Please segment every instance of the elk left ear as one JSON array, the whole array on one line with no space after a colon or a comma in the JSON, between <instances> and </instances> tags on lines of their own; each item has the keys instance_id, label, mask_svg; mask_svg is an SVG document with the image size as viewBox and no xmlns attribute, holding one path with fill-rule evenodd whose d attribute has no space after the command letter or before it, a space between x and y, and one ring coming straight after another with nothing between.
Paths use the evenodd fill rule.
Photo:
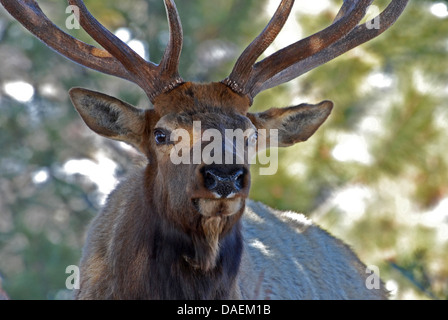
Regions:
<instances>
[{"instance_id":1,"label":"elk left ear","mask_svg":"<svg viewBox=\"0 0 448 320\"><path fill-rule=\"evenodd\" d=\"M266 129L267 144L270 140L270 129L278 129L278 146L283 147L290 146L298 142L305 141L314 134L319 127L327 118L331 112L334 104L330 101L324 101L316 105L308 104L299 104L301 105L285 108L273 108L261 113L248 113L247 116L258 129Z\"/></svg>"},{"instance_id":2,"label":"elk left ear","mask_svg":"<svg viewBox=\"0 0 448 320\"><path fill-rule=\"evenodd\" d=\"M69 92L73 104L80 115L89 128L95 132L105 137L112 139L126 142L132 144L138 148L145 125L145 112L116 98L97 92L81 88L72 88Z\"/></svg>"}]
</instances>

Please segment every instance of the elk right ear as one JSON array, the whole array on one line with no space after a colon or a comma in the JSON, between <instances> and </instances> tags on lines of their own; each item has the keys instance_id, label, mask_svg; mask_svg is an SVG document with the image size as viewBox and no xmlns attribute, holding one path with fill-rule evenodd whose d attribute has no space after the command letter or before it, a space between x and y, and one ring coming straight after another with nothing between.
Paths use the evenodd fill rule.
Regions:
<instances>
[{"instance_id":1,"label":"elk right ear","mask_svg":"<svg viewBox=\"0 0 448 320\"><path fill-rule=\"evenodd\" d=\"M261 113L248 113L247 115L251 121L257 128L266 130L266 141L270 142L270 129L278 130L278 140L277 142L279 147L285 147L290 146L298 142L305 141L315 133L315 132L327 118L331 112L334 104L330 101L324 101L316 105L310 104L303 104L296 106L285 108L273 108Z\"/></svg>"},{"instance_id":2,"label":"elk right ear","mask_svg":"<svg viewBox=\"0 0 448 320\"><path fill-rule=\"evenodd\" d=\"M129 143L138 148L145 125L145 112L130 105L116 98L97 92L81 88L72 88L69 93L72 103L88 127L97 133L105 137Z\"/></svg>"}]
</instances>

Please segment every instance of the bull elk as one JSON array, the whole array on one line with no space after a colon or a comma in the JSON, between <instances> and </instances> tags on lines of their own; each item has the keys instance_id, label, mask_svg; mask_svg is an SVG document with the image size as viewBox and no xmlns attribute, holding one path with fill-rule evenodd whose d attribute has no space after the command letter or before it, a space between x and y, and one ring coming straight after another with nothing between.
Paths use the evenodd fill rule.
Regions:
<instances>
[{"instance_id":1,"label":"bull elk","mask_svg":"<svg viewBox=\"0 0 448 320\"><path fill-rule=\"evenodd\" d=\"M373 0L345 0L332 24L327 28L284 48L257 62L279 33L291 12L295 0L282 0L268 25L242 53L228 77L221 81L206 84L184 81L177 71L183 39L180 19L173 0L164 0L170 29L168 45L159 64L146 61L96 20L81 0L68 0L68 4L78 8L80 25L103 49L86 44L68 35L53 24L41 10L35 0L0 0L9 13L49 47L73 61L86 67L133 82L143 89L154 107L141 110L110 96L81 88L72 88L69 93L74 106L89 128L102 136L131 144L145 156L147 163L129 175L110 195L103 209L91 223L81 261L80 288L75 294L76 299L267 299L387 299L386 288L368 289L366 267L346 245L298 213L277 211L247 199L250 186L250 164L245 149L243 154L232 153L232 158L245 158L239 162L204 161L174 164L170 156L183 139L173 139L173 132L181 129L194 136L194 122L201 122L201 133L210 129L222 134L228 129L252 132L244 138L248 146L256 144L257 133L265 132L263 138L269 143L274 137L281 148L309 139L330 114L334 103L325 101L315 105L303 104L286 108L275 108L259 113L248 112L258 93L291 80L318 66L379 35L391 26L403 12L408 0L392 0L379 16L380 28L369 28L368 23L360 24ZM228 141L221 141L223 150L229 151ZM199 146L203 152L207 144L200 140ZM191 149L197 141L193 139L187 145Z\"/></svg>"}]
</instances>

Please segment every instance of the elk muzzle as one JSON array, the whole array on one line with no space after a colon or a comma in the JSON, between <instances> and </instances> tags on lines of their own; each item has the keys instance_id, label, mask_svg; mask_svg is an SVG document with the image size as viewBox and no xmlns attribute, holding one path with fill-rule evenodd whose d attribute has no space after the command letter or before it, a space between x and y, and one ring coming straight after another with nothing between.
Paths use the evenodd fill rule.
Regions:
<instances>
[{"instance_id":1,"label":"elk muzzle","mask_svg":"<svg viewBox=\"0 0 448 320\"><path fill-rule=\"evenodd\" d=\"M197 172L197 177L199 181L199 189L192 193L192 202L198 212L205 216L228 216L236 214L244 208L245 200L248 195L250 186L250 173L248 167L244 165L219 165L214 164L210 165L203 165Z\"/></svg>"},{"instance_id":2,"label":"elk muzzle","mask_svg":"<svg viewBox=\"0 0 448 320\"><path fill-rule=\"evenodd\" d=\"M205 166L202 170L203 179L205 188L215 194L217 198L231 198L237 194L244 189L245 179L246 173L246 169L242 167L233 168L231 167L229 168L225 166L221 167L211 166Z\"/></svg>"}]
</instances>

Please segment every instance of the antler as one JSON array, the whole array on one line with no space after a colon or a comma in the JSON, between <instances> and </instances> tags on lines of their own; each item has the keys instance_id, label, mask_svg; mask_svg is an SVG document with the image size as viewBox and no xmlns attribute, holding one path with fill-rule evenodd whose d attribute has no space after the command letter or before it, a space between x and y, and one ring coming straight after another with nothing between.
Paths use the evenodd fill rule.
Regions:
<instances>
[{"instance_id":1,"label":"antler","mask_svg":"<svg viewBox=\"0 0 448 320\"><path fill-rule=\"evenodd\" d=\"M321 31L297 42L275 53L256 64L257 59L274 40L289 16L295 0L282 0L278 9L267 26L242 54L237 61L229 77L221 81L236 92L247 96L252 100L260 92L289 81L301 75L363 43L372 39L387 29L399 18L409 0L393 0L389 5L376 19L380 19L380 29L369 28L370 24L358 25L373 0L345 0L332 25Z\"/></svg>"},{"instance_id":2,"label":"antler","mask_svg":"<svg viewBox=\"0 0 448 320\"><path fill-rule=\"evenodd\" d=\"M160 64L157 65L142 58L128 46L102 25L92 16L85 6L82 0L68 0L69 4L79 7L80 24L90 36L100 44L104 49L89 45L72 37L60 29L50 21L42 11L35 0L0 0L5 9L26 28L52 49L77 63L100 72L126 79L139 85L146 93L152 102L157 95L172 89L184 81L178 74L178 68L183 39L182 29L178 13L173 0L164 0L170 28L170 39Z\"/></svg>"}]
</instances>

